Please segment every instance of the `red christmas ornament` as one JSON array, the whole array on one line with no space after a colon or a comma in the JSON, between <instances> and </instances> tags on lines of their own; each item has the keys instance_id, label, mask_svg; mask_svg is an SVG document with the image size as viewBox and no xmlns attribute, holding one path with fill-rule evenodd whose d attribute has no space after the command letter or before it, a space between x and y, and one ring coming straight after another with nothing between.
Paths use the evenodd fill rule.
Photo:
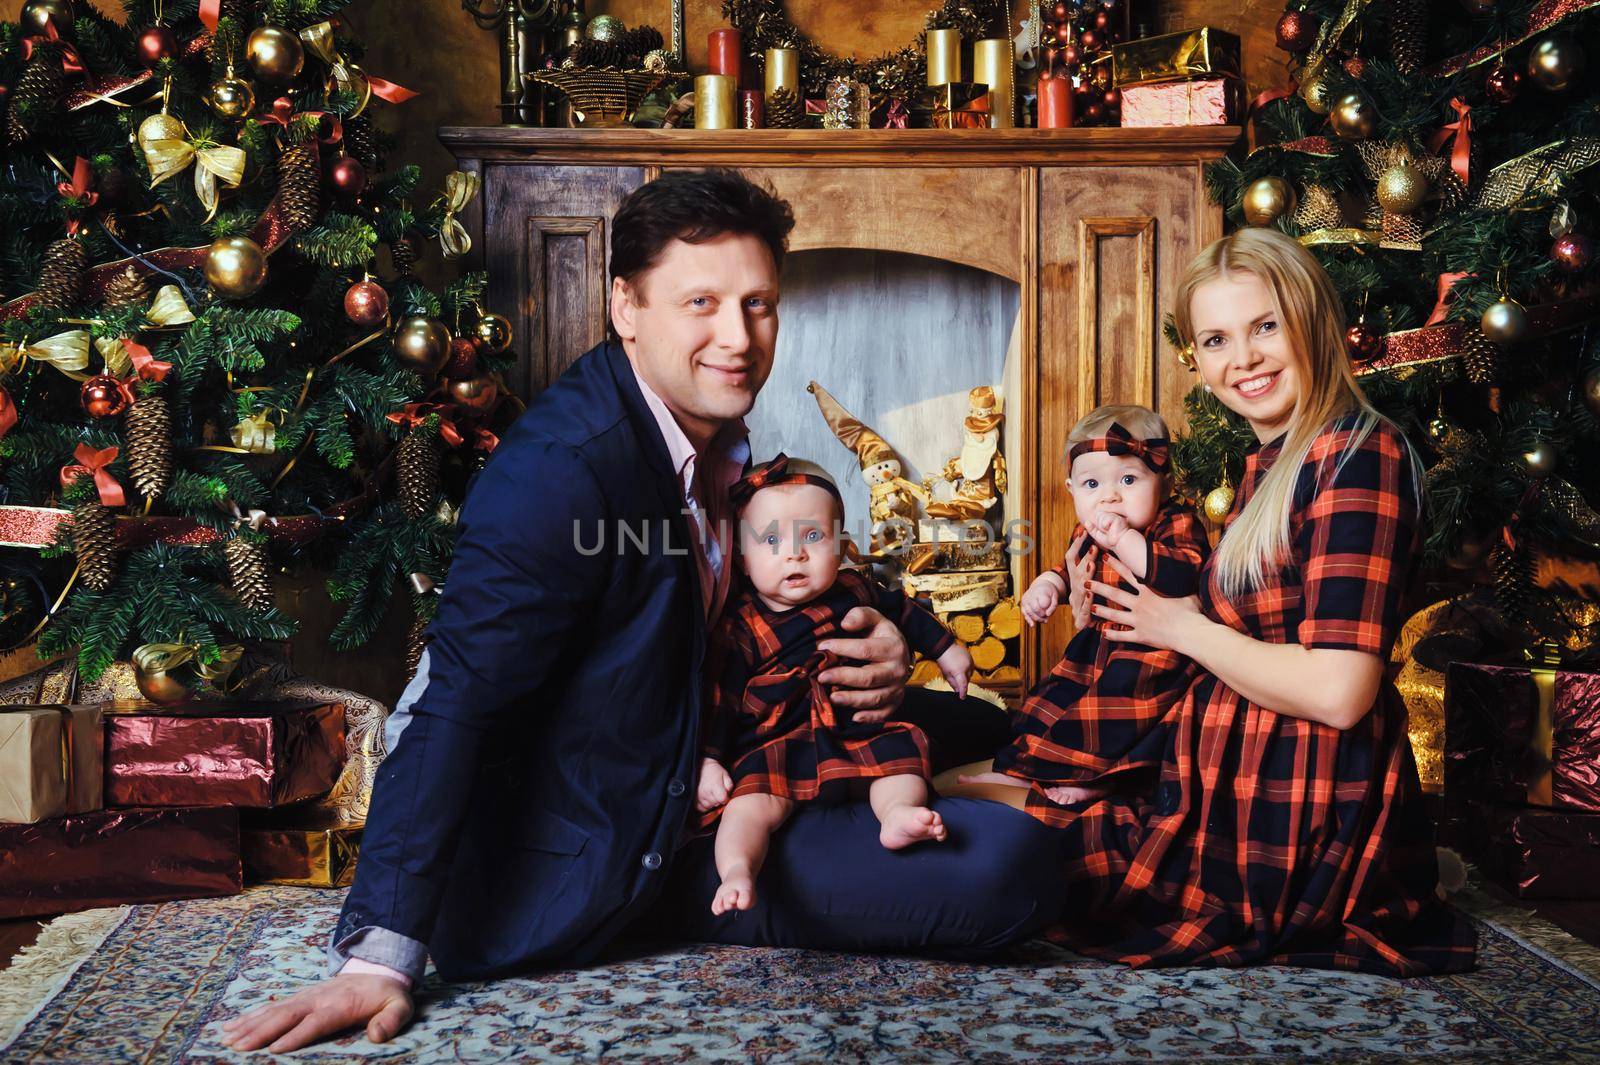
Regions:
<instances>
[{"instance_id":1,"label":"red christmas ornament","mask_svg":"<svg viewBox=\"0 0 1600 1065\"><path fill-rule=\"evenodd\" d=\"M1280 49L1293 53L1299 53L1308 50L1314 42L1318 31L1318 21L1316 16L1306 11L1286 11L1279 19L1276 28L1276 43Z\"/></svg>"},{"instance_id":2,"label":"red christmas ornament","mask_svg":"<svg viewBox=\"0 0 1600 1065\"><path fill-rule=\"evenodd\" d=\"M1503 105L1513 102L1520 93L1523 75L1519 68L1506 64L1503 60L1497 62L1489 71L1485 77L1484 86L1486 94L1492 102Z\"/></svg>"},{"instance_id":3,"label":"red christmas ornament","mask_svg":"<svg viewBox=\"0 0 1600 1065\"><path fill-rule=\"evenodd\" d=\"M1592 256L1592 243L1588 237L1575 232L1569 232L1557 238L1550 249L1550 257L1563 272L1575 274L1587 268Z\"/></svg>"},{"instance_id":4,"label":"red christmas ornament","mask_svg":"<svg viewBox=\"0 0 1600 1065\"><path fill-rule=\"evenodd\" d=\"M169 27L164 26L153 26L140 33L137 42L137 53L140 63L147 68L153 68L162 61L172 58L178 50L178 40Z\"/></svg>"},{"instance_id":5,"label":"red christmas ornament","mask_svg":"<svg viewBox=\"0 0 1600 1065\"><path fill-rule=\"evenodd\" d=\"M1095 51L1100 45L1100 38L1093 29L1086 29L1080 34L1079 41L1083 50L1090 52Z\"/></svg>"},{"instance_id":6,"label":"red christmas ornament","mask_svg":"<svg viewBox=\"0 0 1600 1065\"><path fill-rule=\"evenodd\" d=\"M1103 97L1103 102L1108 109L1116 109L1120 107L1120 92L1117 88L1113 87L1105 90Z\"/></svg>"},{"instance_id":7,"label":"red christmas ornament","mask_svg":"<svg viewBox=\"0 0 1600 1065\"><path fill-rule=\"evenodd\" d=\"M478 346L471 338L457 337L452 342L450 355L440 373L450 380L458 380L472 377L476 372L478 356Z\"/></svg>"},{"instance_id":8,"label":"red christmas ornament","mask_svg":"<svg viewBox=\"0 0 1600 1065\"><path fill-rule=\"evenodd\" d=\"M1359 362L1368 361L1378 353L1382 339L1376 330L1369 327L1363 322L1357 322L1348 327L1346 333L1347 350L1352 360Z\"/></svg>"},{"instance_id":9,"label":"red christmas ornament","mask_svg":"<svg viewBox=\"0 0 1600 1065\"><path fill-rule=\"evenodd\" d=\"M1063 2L1056 2L1053 7L1053 17L1058 21L1063 21L1067 19L1070 13L1068 5Z\"/></svg>"},{"instance_id":10,"label":"red christmas ornament","mask_svg":"<svg viewBox=\"0 0 1600 1065\"><path fill-rule=\"evenodd\" d=\"M1064 45L1068 43L1072 40L1072 29L1069 24L1063 23L1056 26L1055 33L1056 40L1060 43Z\"/></svg>"},{"instance_id":11,"label":"red christmas ornament","mask_svg":"<svg viewBox=\"0 0 1600 1065\"><path fill-rule=\"evenodd\" d=\"M365 189L368 179L367 172L360 162L348 156L341 156L330 167L329 177L334 189L347 198L353 198L358 195Z\"/></svg>"},{"instance_id":12,"label":"red christmas ornament","mask_svg":"<svg viewBox=\"0 0 1600 1065\"><path fill-rule=\"evenodd\" d=\"M452 381L448 390L452 400L463 407L478 413L486 413L494 407L498 400L498 386L490 376L482 375Z\"/></svg>"},{"instance_id":13,"label":"red christmas ornament","mask_svg":"<svg viewBox=\"0 0 1600 1065\"><path fill-rule=\"evenodd\" d=\"M1366 68L1366 59L1358 55L1352 55L1344 60L1343 67L1347 74L1354 78L1360 79L1364 75Z\"/></svg>"},{"instance_id":14,"label":"red christmas ornament","mask_svg":"<svg viewBox=\"0 0 1600 1065\"><path fill-rule=\"evenodd\" d=\"M380 324L387 319L389 307L388 293L376 281L364 280L353 284L347 289L343 303L347 318L356 325L369 328Z\"/></svg>"},{"instance_id":15,"label":"red christmas ornament","mask_svg":"<svg viewBox=\"0 0 1600 1065\"><path fill-rule=\"evenodd\" d=\"M1091 123L1100 121L1105 116L1105 110L1103 104L1099 102L1091 102L1085 108L1083 113L1086 119Z\"/></svg>"},{"instance_id":16,"label":"red christmas ornament","mask_svg":"<svg viewBox=\"0 0 1600 1065\"><path fill-rule=\"evenodd\" d=\"M100 374L85 381L80 391L80 401L83 408L90 416L98 418L114 416L120 414L126 408L127 402L126 396L115 378L107 374Z\"/></svg>"},{"instance_id":17,"label":"red christmas ornament","mask_svg":"<svg viewBox=\"0 0 1600 1065\"><path fill-rule=\"evenodd\" d=\"M1070 66L1076 65L1080 61L1081 55L1079 49L1076 45L1068 44L1061 52L1061 57L1063 62Z\"/></svg>"}]
</instances>

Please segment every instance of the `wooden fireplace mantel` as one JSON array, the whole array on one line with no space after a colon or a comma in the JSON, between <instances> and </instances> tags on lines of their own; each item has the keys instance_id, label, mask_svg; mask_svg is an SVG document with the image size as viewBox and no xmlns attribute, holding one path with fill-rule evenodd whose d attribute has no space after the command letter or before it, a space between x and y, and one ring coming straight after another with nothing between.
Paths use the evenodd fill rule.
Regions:
<instances>
[{"instance_id":1,"label":"wooden fireplace mantel","mask_svg":"<svg viewBox=\"0 0 1600 1065\"><path fill-rule=\"evenodd\" d=\"M1068 430L1081 415L1104 403L1139 403L1157 408L1176 429L1183 423L1182 398L1194 382L1167 351L1160 330L1179 276L1188 260L1222 232L1222 210L1207 200L1202 169L1238 141L1239 128L794 131L596 130L445 127L439 136L463 169L482 177L482 194L459 215L474 243L467 265L490 270L488 306L512 318L520 361L509 385L531 397L606 334L610 218L627 194L665 169L711 166L739 167L791 201L797 221L790 245L795 250L837 248L910 253L963 264L1015 281L1021 297L1004 388L1010 480L1005 517L1030 521L1041 547L1012 566L1018 592L1065 552L1074 519L1057 461ZM1047 626L1024 630L1020 652L1024 683L1030 685L1049 668L1070 633L1070 611L1058 610Z\"/></svg>"}]
</instances>

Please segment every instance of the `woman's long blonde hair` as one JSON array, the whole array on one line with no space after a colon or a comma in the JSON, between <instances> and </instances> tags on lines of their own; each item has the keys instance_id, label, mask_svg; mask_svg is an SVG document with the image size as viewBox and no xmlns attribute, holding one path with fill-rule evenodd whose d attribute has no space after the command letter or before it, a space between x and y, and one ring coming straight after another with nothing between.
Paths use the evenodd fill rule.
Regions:
<instances>
[{"instance_id":1,"label":"woman's long blonde hair","mask_svg":"<svg viewBox=\"0 0 1600 1065\"><path fill-rule=\"evenodd\" d=\"M1282 448L1254 493L1220 540L1213 563L1221 592L1232 597L1263 586L1268 573L1286 560L1290 545L1289 524L1299 472L1318 434L1335 419L1351 413L1358 415L1347 447L1333 473L1361 444L1384 417L1371 405L1354 376L1346 348L1343 302L1331 279L1309 251L1291 237L1273 228L1249 227L1213 242L1190 263L1177 287L1174 319L1184 344L1195 344L1191 302L1198 287L1236 271L1255 276L1268 288L1300 377L1300 394L1291 413ZM1415 454L1411 455L1412 477L1418 477Z\"/></svg>"}]
</instances>

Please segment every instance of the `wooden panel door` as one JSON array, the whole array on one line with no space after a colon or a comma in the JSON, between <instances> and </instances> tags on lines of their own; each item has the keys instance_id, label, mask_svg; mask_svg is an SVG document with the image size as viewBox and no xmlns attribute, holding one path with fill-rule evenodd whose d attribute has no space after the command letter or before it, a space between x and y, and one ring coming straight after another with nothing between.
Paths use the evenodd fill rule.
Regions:
<instances>
[{"instance_id":1,"label":"wooden panel door","mask_svg":"<svg viewBox=\"0 0 1600 1065\"><path fill-rule=\"evenodd\" d=\"M490 271L489 304L512 318L520 358L509 387L529 399L560 375L575 359L606 337L610 218L625 197L644 180L643 168L609 167L560 167L511 164L485 165L483 223L486 245L485 267Z\"/></svg>"},{"instance_id":2,"label":"wooden panel door","mask_svg":"<svg viewBox=\"0 0 1600 1065\"><path fill-rule=\"evenodd\" d=\"M1220 229L1220 213L1205 200L1198 165L1041 169L1039 183L1039 273L1040 283L1037 478L1040 551L1028 568L1028 579L1063 558L1075 518L1059 461L1068 432L1078 419L1103 403L1131 403L1154 407L1177 433L1183 425L1183 398L1196 381L1178 362L1162 337L1162 323L1179 276L1190 260ZM1070 612L1058 610L1036 641L1035 673L1046 668L1071 635Z\"/></svg>"}]
</instances>

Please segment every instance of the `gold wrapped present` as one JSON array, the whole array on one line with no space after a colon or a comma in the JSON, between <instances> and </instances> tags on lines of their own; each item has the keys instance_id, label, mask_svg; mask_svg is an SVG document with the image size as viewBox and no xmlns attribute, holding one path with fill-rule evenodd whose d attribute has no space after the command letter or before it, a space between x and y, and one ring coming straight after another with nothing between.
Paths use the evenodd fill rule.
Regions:
<instances>
[{"instance_id":1,"label":"gold wrapped present","mask_svg":"<svg viewBox=\"0 0 1600 1065\"><path fill-rule=\"evenodd\" d=\"M1140 39L1112 45L1114 83L1118 88L1204 77L1241 77L1240 40L1236 35L1210 27L1199 28Z\"/></svg>"},{"instance_id":2,"label":"gold wrapped present","mask_svg":"<svg viewBox=\"0 0 1600 1065\"><path fill-rule=\"evenodd\" d=\"M363 827L337 824L332 819L317 817L314 811L311 817L301 817L299 824L251 818L241 829L241 853L245 878L250 883L270 883L323 888L347 887L352 883Z\"/></svg>"},{"instance_id":3,"label":"gold wrapped present","mask_svg":"<svg viewBox=\"0 0 1600 1065\"><path fill-rule=\"evenodd\" d=\"M103 804L103 754L102 715L99 707L33 706L0 707L0 823L34 824L45 819L99 810Z\"/></svg>"}]
</instances>

